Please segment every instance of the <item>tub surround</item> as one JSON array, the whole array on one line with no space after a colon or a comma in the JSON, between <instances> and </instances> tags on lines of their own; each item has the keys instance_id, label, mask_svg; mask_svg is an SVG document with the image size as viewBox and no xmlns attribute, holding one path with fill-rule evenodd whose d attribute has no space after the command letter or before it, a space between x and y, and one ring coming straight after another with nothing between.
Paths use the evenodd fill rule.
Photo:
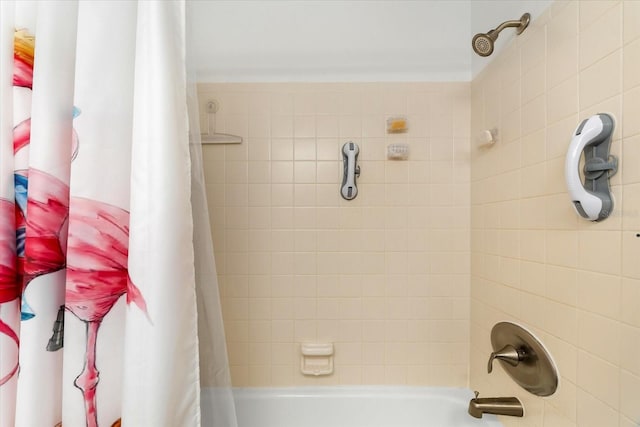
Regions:
<instances>
[{"instance_id":1,"label":"tub surround","mask_svg":"<svg viewBox=\"0 0 640 427\"><path fill-rule=\"evenodd\" d=\"M633 427L640 418L640 237L640 108L640 1L556 1L543 14L534 14L527 31L509 43L471 83L200 84L200 99L220 99L220 131L246 136L246 144L204 147L208 191L233 382L238 386L365 384L469 385L483 396L517 396L528 411L523 419L503 418L505 426L584 427ZM613 215L598 224L579 219L571 205L564 184L564 159L572 134L582 119L604 111L617 119L611 150L621 163L611 182L615 205ZM491 327L501 321L514 321L531 329L550 350L561 377L556 395L542 399L523 391L499 367L487 375ZM300 342L335 342L335 374L324 378L306 378L299 373ZM342 144L351 139L361 146L357 199L348 202L340 196ZM410 128L409 134L386 135L385 118L406 114ZM386 161L386 145L397 142L410 144L409 161ZM469 140L486 129L498 130L495 144L480 148Z\"/></svg>"},{"instance_id":2,"label":"tub surround","mask_svg":"<svg viewBox=\"0 0 640 427\"><path fill-rule=\"evenodd\" d=\"M245 136L243 144L203 147L214 244L233 382L237 386L360 384L405 384L467 386L469 347L469 83L392 83L199 84L200 101L218 99L217 131ZM335 342L335 374L319 378L305 377L300 373L300 342ZM358 197L348 201L341 196L343 160L342 147L346 141L354 141L359 147ZM410 130L404 134L386 134L386 119L406 115ZM408 160L387 160L387 144L409 144L410 152Z\"/></svg>"},{"instance_id":3,"label":"tub surround","mask_svg":"<svg viewBox=\"0 0 640 427\"><path fill-rule=\"evenodd\" d=\"M640 225L640 109L640 1L556 1L543 15L534 17L528 29L504 50L472 83L472 135L495 126L501 134L497 143L487 149L472 147L471 360L470 385L484 395L514 395L522 400L528 414L521 420L501 419L506 426L584 427L635 426L640 418L640 291L640 240L637 236ZM611 148L621 167L611 181L615 208L610 217L599 223L581 220L571 205L564 181L565 156L574 130L581 121L597 113L611 113L617 120ZM492 350L489 338L492 325L507 319L529 327L548 348L555 359L561 377L557 394L542 400L519 388L500 368L487 375L486 360Z\"/></svg>"}]
</instances>

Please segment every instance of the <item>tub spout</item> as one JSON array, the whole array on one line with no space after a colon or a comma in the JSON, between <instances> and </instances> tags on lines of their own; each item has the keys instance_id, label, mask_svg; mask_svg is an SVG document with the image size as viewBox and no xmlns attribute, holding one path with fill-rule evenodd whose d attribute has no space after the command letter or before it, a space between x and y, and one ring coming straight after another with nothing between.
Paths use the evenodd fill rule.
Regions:
<instances>
[{"instance_id":1,"label":"tub spout","mask_svg":"<svg viewBox=\"0 0 640 427\"><path fill-rule=\"evenodd\" d=\"M468 411L470 415L476 418L482 418L484 413L519 417L523 417L524 413L524 409L522 403L515 397L478 398L478 392L476 392L476 397L470 400Z\"/></svg>"}]
</instances>

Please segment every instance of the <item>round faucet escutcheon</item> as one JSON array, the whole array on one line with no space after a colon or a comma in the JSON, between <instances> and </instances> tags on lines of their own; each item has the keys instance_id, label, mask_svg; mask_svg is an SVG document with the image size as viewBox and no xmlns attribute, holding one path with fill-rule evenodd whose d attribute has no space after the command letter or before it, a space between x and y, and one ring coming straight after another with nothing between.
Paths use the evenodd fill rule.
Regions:
<instances>
[{"instance_id":1,"label":"round faucet escutcheon","mask_svg":"<svg viewBox=\"0 0 640 427\"><path fill-rule=\"evenodd\" d=\"M556 365L548 351L538 338L520 325L510 322L500 322L493 326L491 334L491 343L494 351L490 356L488 364L488 372L492 373L492 366L495 359L500 360L503 369L515 382L527 391L538 396L550 396L557 390L559 377Z\"/></svg>"}]
</instances>

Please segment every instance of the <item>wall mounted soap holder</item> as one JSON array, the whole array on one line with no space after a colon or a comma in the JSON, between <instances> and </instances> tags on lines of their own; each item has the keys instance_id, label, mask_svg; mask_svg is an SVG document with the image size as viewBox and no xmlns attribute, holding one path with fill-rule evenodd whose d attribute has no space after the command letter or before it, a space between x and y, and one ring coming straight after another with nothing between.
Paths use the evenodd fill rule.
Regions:
<instances>
[{"instance_id":1,"label":"wall mounted soap holder","mask_svg":"<svg viewBox=\"0 0 640 427\"><path fill-rule=\"evenodd\" d=\"M334 351L334 347L333 343L303 343L301 346L301 370L302 374L312 376L324 376L332 374L334 370L334 364L333 359Z\"/></svg>"}]
</instances>

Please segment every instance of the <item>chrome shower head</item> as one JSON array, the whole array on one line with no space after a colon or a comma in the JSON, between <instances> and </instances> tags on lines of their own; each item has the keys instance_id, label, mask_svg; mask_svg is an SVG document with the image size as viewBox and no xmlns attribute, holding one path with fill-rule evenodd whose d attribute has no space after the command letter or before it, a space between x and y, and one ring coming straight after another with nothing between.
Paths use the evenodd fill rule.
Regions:
<instances>
[{"instance_id":1,"label":"chrome shower head","mask_svg":"<svg viewBox=\"0 0 640 427\"><path fill-rule=\"evenodd\" d=\"M474 36L472 40L472 49L479 55L485 57L491 55L494 49L494 44L497 39L500 32L507 27L516 27L516 33L519 35L526 29L530 21L530 14L525 12L519 20L505 21L496 28L491 30L486 33L479 33Z\"/></svg>"}]
</instances>

